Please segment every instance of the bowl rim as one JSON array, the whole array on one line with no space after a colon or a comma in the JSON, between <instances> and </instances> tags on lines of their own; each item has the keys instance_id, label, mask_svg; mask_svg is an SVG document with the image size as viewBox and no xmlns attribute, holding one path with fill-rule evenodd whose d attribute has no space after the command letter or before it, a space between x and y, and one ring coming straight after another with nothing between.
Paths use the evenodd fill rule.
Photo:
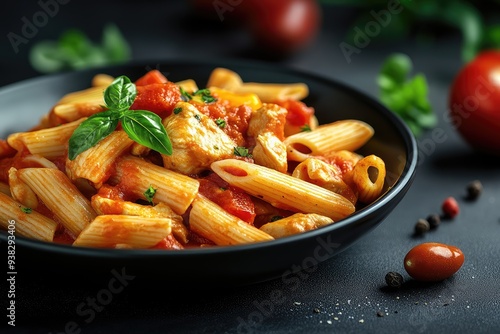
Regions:
<instances>
[{"instance_id":1,"label":"bowl rim","mask_svg":"<svg viewBox=\"0 0 500 334\"><path fill-rule=\"evenodd\" d=\"M179 250L87 248L41 241L20 236L16 236L16 245L40 251L62 254L70 254L70 256L118 259L135 258L162 258L190 256L209 256L222 253L229 254L251 251L257 248L261 249L273 248L311 238L317 238L325 234L355 223L381 209L401 193L406 193L415 176L418 163L418 149L416 140L406 123L397 115L389 110L374 98L347 83L286 65L278 65L262 61L252 60L221 59L215 60L203 60L183 57L183 59L174 58L168 59L137 60L122 64L42 75L27 79L0 87L0 97L25 85L38 85L47 80L57 80L61 78L96 73L104 73L122 68L145 68L145 64L191 65L219 67L241 67L253 68L261 71L266 70L286 74L291 74L328 85L358 99L364 104L374 109L388 119L398 132L403 142L407 157L401 174L392 187L385 192L379 199L336 223L313 230L290 236L269 241L248 244L225 246L218 246L203 248L190 248ZM7 241L7 235L6 231L0 230L0 240Z\"/></svg>"}]
</instances>

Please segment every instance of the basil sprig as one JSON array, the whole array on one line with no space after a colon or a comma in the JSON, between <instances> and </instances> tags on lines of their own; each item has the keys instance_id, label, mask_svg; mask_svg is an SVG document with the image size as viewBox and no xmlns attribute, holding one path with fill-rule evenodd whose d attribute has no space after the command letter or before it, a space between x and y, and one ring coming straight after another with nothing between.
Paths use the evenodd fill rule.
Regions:
<instances>
[{"instance_id":1,"label":"basil sprig","mask_svg":"<svg viewBox=\"0 0 500 334\"><path fill-rule=\"evenodd\" d=\"M159 116L152 112L144 110L130 110L129 108L133 103L137 94L137 90L135 84L131 82L129 78L125 76L120 76L114 80L110 86L108 86L104 92L105 111L92 115L78 126L69 140L68 158L73 161L79 154L94 146L114 131L120 122L124 130L132 140L151 149L163 154L172 155L172 146L169 138Z\"/></svg>"}]
</instances>

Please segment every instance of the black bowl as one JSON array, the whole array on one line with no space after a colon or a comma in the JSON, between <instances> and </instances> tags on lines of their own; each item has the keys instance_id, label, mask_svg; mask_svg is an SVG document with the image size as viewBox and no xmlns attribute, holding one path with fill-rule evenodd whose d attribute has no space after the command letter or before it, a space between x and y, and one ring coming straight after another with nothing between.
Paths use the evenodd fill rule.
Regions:
<instances>
[{"instance_id":1,"label":"black bowl","mask_svg":"<svg viewBox=\"0 0 500 334\"><path fill-rule=\"evenodd\" d=\"M337 223L309 232L269 242L237 246L174 251L156 250L127 250L87 249L41 242L20 237L16 238L16 269L36 272L37 277L73 279L93 279L114 270L148 280L158 279L164 282L194 285L221 284L244 285L281 277L283 280L296 271L313 267L337 254L382 222L400 201L411 185L417 167L417 146L414 138L406 125L396 116L376 101L353 88L325 78L270 64L229 61L180 61L176 60L117 66L41 77L8 86L0 90L0 137L4 138L11 132L25 130L36 123L63 94L88 87L95 73L107 73L115 76L126 75L135 80L152 68L160 69L172 82L192 78L201 86L205 85L209 74L215 67L227 67L239 73L245 81L264 82L304 82L310 87L310 93L305 102L314 107L320 124L342 119L358 119L369 123L375 129L375 135L359 152L363 154L376 154L386 162L387 174L386 180L387 190L381 198ZM5 232L0 232L0 241L5 242L7 238Z\"/></svg>"}]
</instances>

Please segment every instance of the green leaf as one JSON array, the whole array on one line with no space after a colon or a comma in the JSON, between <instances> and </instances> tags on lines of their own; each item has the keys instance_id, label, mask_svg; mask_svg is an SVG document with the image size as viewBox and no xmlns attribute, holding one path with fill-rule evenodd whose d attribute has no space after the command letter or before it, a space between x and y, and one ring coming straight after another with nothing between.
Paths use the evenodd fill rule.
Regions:
<instances>
[{"instance_id":1,"label":"green leaf","mask_svg":"<svg viewBox=\"0 0 500 334\"><path fill-rule=\"evenodd\" d=\"M125 61L130 58L130 48L127 42L116 25L112 24L107 24L103 30L102 45L103 50L107 58L111 63L117 63Z\"/></svg>"},{"instance_id":2,"label":"green leaf","mask_svg":"<svg viewBox=\"0 0 500 334\"><path fill-rule=\"evenodd\" d=\"M59 50L57 42L51 41L41 41L31 48L29 56L30 62L33 68L38 71L43 73L47 73L60 71L66 69L66 60Z\"/></svg>"},{"instance_id":3,"label":"green leaf","mask_svg":"<svg viewBox=\"0 0 500 334\"><path fill-rule=\"evenodd\" d=\"M148 189L144 192L144 195L147 200L150 204L153 204L153 199L156 193L157 189L153 188L153 187L151 184Z\"/></svg>"},{"instance_id":4,"label":"green leaf","mask_svg":"<svg viewBox=\"0 0 500 334\"><path fill-rule=\"evenodd\" d=\"M240 146L236 147L235 146L233 152L234 154L234 155L242 157L251 157L250 153L249 155L249 150L247 148Z\"/></svg>"},{"instance_id":5,"label":"green leaf","mask_svg":"<svg viewBox=\"0 0 500 334\"><path fill-rule=\"evenodd\" d=\"M114 80L110 86L108 86L104 92L104 99L105 103L108 108L117 110L122 111L128 110L133 103L137 93L135 84L132 83L128 77L124 76L119 76Z\"/></svg>"},{"instance_id":6,"label":"green leaf","mask_svg":"<svg viewBox=\"0 0 500 334\"><path fill-rule=\"evenodd\" d=\"M121 123L124 130L129 136L133 140L138 143L163 154L170 155L172 154L172 145L159 116L151 112L143 110L137 110L133 111L124 112L121 118Z\"/></svg>"},{"instance_id":7,"label":"green leaf","mask_svg":"<svg viewBox=\"0 0 500 334\"><path fill-rule=\"evenodd\" d=\"M69 140L68 158L73 161L79 154L96 145L98 142L106 137L115 130L118 124L118 117L117 113L111 110L101 112L93 115L81 123L75 130Z\"/></svg>"},{"instance_id":8,"label":"green leaf","mask_svg":"<svg viewBox=\"0 0 500 334\"><path fill-rule=\"evenodd\" d=\"M396 53L388 57L383 64L379 77L382 77L382 82L385 80L394 83L395 85L404 83L412 70L413 64L409 56L405 54L400 53Z\"/></svg>"}]
</instances>

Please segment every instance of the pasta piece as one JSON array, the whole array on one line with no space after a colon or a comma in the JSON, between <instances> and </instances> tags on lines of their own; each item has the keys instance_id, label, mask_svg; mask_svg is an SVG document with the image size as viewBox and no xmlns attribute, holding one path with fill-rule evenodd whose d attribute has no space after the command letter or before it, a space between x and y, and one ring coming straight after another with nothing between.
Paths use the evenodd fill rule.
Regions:
<instances>
[{"instance_id":1,"label":"pasta piece","mask_svg":"<svg viewBox=\"0 0 500 334\"><path fill-rule=\"evenodd\" d=\"M183 89L187 92L194 92L198 90L198 87L195 81L191 79L188 79L174 83L178 86Z\"/></svg>"},{"instance_id":2,"label":"pasta piece","mask_svg":"<svg viewBox=\"0 0 500 334\"><path fill-rule=\"evenodd\" d=\"M17 174L20 180L27 184L45 205L58 219L64 226L69 231L76 236L95 218L96 214L90 205L88 199L83 196L65 174L59 170L48 168L26 168L18 170Z\"/></svg>"},{"instance_id":3,"label":"pasta piece","mask_svg":"<svg viewBox=\"0 0 500 334\"><path fill-rule=\"evenodd\" d=\"M225 68L215 68L210 74L206 87L216 87L230 91L234 92L237 88L243 84L241 77L235 72Z\"/></svg>"},{"instance_id":4,"label":"pasta piece","mask_svg":"<svg viewBox=\"0 0 500 334\"><path fill-rule=\"evenodd\" d=\"M169 169L188 175L198 173L209 168L210 164L215 161L232 156L236 145L232 139L218 127L212 119L198 111L195 106L185 102L180 102L176 104L176 108L181 108L180 113L173 113L162 121L171 140L173 151L172 155L162 155L164 166Z\"/></svg>"},{"instance_id":5,"label":"pasta piece","mask_svg":"<svg viewBox=\"0 0 500 334\"><path fill-rule=\"evenodd\" d=\"M218 87L239 94L245 94L252 93L257 95L262 102L269 102L271 103L280 100L285 100L290 99L297 100L301 100L308 96L309 92L308 86L303 83L277 84L271 83L243 82L240 76L235 72L225 68L216 68L211 73L206 87Z\"/></svg>"},{"instance_id":6,"label":"pasta piece","mask_svg":"<svg viewBox=\"0 0 500 334\"><path fill-rule=\"evenodd\" d=\"M313 230L323 226L329 225L334 222L330 218L326 217L316 214L308 214L296 213L296 214L280 219L276 221L265 224L259 228L275 238L280 238Z\"/></svg>"},{"instance_id":7,"label":"pasta piece","mask_svg":"<svg viewBox=\"0 0 500 334\"><path fill-rule=\"evenodd\" d=\"M59 117L67 122L71 122L83 117L87 117L96 113L104 110L103 106L105 105L103 96L103 92L107 87L100 85L91 88L67 94L54 106L52 111L55 116Z\"/></svg>"},{"instance_id":8,"label":"pasta piece","mask_svg":"<svg viewBox=\"0 0 500 334\"><path fill-rule=\"evenodd\" d=\"M217 245L221 246L242 244L249 243L273 240L271 236L264 232L228 213L216 204L202 196L198 196L193 203L189 218L190 228L196 233L212 241Z\"/></svg>"},{"instance_id":9,"label":"pasta piece","mask_svg":"<svg viewBox=\"0 0 500 334\"><path fill-rule=\"evenodd\" d=\"M117 183L131 194L141 199L147 200L144 193L151 185L156 191L153 200L154 203L163 202L171 208L178 214L183 214L194 199L198 191L199 185L199 181L184 175L150 163L140 158L129 156L118 159L116 166L116 173L112 178L112 182Z\"/></svg>"},{"instance_id":10,"label":"pasta piece","mask_svg":"<svg viewBox=\"0 0 500 334\"><path fill-rule=\"evenodd\" d=\"M0 193L2 193L10 197L12 196L11 193L9 185L3 182L0 182Z\"/></svg>"},{"instance_id":11,"label":"pasta piece","mask_svg":"<svg viewBox=\"0 0 500 334\"><path fill-rule=\"evenodd\" d=\"M0 227L6 230L9 228L9 222L14 221L16 234L29 238L52 242L58 223L47 217L35 211L28 212L29 208L24 208L21 204L3 193L0 192Z\"/></svg>"},{"instance_id":12,"label":"pasta piece","mask_svg":"<svg viewBox=\"0 0 500 334\"><path fill-rule=\"evenodd\" d=\"M341 169L336 166L326 163L318 159L312 158L308 158L299 164L294 170L292 176L314 184L339 194L348 199L351 203L355 205L357 200L357 197L353 190L343 181Z\"/></svg>"},{"instance_id":13,"label":"pasta piece","mask_svg":"<svg viewBox=\"0 0 500 334\"><path fill-rule=\"evenodd\" d=\"M287 145L288 159L295 161L303 161L311 156L321 155L331 151L345 150L354 151L358 149L362 146L373 136L374 132L373 128L366 123L356 120L343 120L319 126L313 131L297 133L285 139L285 144Z\"/></svg>"},{"instance_id":14,"label":"pasta piece","mask_svg":"<svg viewBox=\"0 0 500 334\"><path fill-rule=\"evenodd\" d=\"M163 203L159 203L155 206L148 206L126 201L122 201L106 198L98 195L94 195L91 200L91 204L95 211L100 215L106 215L113 214L122 215L139 216L149 218L167 218L171 219L171 223L172 233L185 244L188 242L188 231L181 216L176 214L170 207Z\"/></svg>"},{"instance_id":15,"label":"pasta piece","mask_svg":"<svg viewBox=\"0 0 500 334\"><path fill-rule=\"evenodd\" d=\"M329 217L335 221L346 217L354 212L355 208L353 204L343 196L310 183L265 167L234 159L228 159L215 162L211 165L213 171L230 184L243 190L252 195L272 204L277 207L295 212L314 213Z\"/></svg>"},{"instance_id":16,"label":"pasta piece","mask_svg":"<svg viewBox=\"0 0 500 334\"><path fill-rule=\"evenodd\" d=\"M358 162L354 167L352 174L352 180L358 191L358 197L360 201L366 204L371 203L379 197L383 190L386 173L385 164L382 159L374 155L369 155ZM375 175L370 175L372 170ZM371 180L373 176L374 181Z\"/></svg>"},{"instance_id":17,"label":"pasta piece","mask_svg":"<svg viewBox=\"0 0 500 334\"><path fill-rule=\"evenodd\" d=\"M91 84L94 87L98 87L105 86L105 87L109 86L113 82L115 78L112 76L105 74L98 74L93 77Z\"/></svg>"},{"instance_id":18,"label":"pasta piece","mask_svg":"<svg viewBox=\"0 0 500 334\"><path fill-rule=\"evenodd\" d=\"M154 246L171 233L171 221L167 218L148 218L135 216L119 215L99 215L79 234L72 246L95 247L113 247L118 244L126 244L133 248L150 248Z\"/></svg>"},{"instance_id":19,"label":"pasta piece","mask_svg":"<svg viewBox=\"0 0 500 334\"><path fill-rule=\"evenodd\" d=\"M115 131L100 141L94 146L81 153L73 160L66 159L66 172L69 178L73 180L80 178L86 179L92 182L96 188L100 188L103 183L108 179L115 162L116 158L120 156L134 143L124 131Z\"/></svg>"},{"instance_id":20,"label":"pasta piece","mask_svg":"<svg viewBox=\"0 0 500 334\"><path fill-rule=\"evenodd\" d=\"M11 167L8 172L10 189L13 199L19 202L24 206L32 209L36 209L39 203L36 195L31 189L31 188L18 178L17 169L13 167Z\"/></svg>"},{"instance_id":21,"label":"pasta piece","mask_svg":"<svg viewBox=\"0 0 500 334\"><path fill-rule=\"evenodd\" d=\"M18 151L22 151L26 147L31 154L44 157L50 160L55 158L65 156L67 148L67 143L74 131L84 119L81 119L76 121L58 126L29 132L23 132L11 134L7 139L9 145Z\"/></svg>"},{"instance_id":22,"label":"pasta piece","mask_svg":"<svg viewBox=\"0 0 500 334\"><path fill-rule=\"evenodd\" d=\"M31 167L40 167L47 168L58 169L57 165L53 162L41 156L31 154L26 156L22 159L24 165L25 164Z\"/></svg>"}]
</instances>

